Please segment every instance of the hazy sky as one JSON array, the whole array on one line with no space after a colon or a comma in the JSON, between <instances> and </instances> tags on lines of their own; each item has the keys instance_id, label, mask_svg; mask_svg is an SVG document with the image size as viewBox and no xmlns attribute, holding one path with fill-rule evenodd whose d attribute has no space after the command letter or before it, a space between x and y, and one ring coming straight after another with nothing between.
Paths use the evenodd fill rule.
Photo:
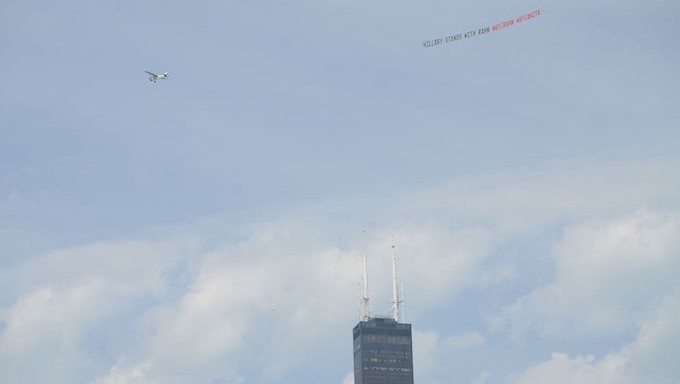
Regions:
<instances>
[{"instance_id":1,"label":"hazy sky","mask_svg":"<svg viewBox=\"0 0 680 384\"><path fill-rule=\"evenodd\" d=\"M672 358L680 353L680 78L680 4L676 1L372 1L60 1L6 0L0 3L0 383L268 383L352 383L351 329L357 320L361 252L368 252L374 314L389 313L389 253L392 233L396 236L406 294L406 317L414 326L415 371L417 384L573 384L680 384L680 367ZM422 41L488 26L541 8L540 17L505 30L424 49ZM169 72L171 79L152 85L143 71Z\"/></svg>"}]
</instances>

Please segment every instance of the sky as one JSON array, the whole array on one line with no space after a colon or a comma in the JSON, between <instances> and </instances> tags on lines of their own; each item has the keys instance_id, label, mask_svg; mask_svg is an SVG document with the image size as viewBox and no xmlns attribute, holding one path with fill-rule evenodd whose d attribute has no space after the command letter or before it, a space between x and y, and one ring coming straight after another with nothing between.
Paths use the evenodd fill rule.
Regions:
<instances>
[{"instance_id":1,"label":"sky","mask_svg":"<svg viewBox=\"0 0 680 384\"><path fill-rule=\"evenodd\" d=\"M680 114L680 4L675 1L401 1L310 0L286 1L60 1L6 0L0 3L0 383L184 384L306 383L353 384L351 330L358 320L362 253L368 254L372 314L389 314L391 245L394 237L405 291L405 317L413 326L415 378L417 384L679 384L680 368L673 358L680 353ZM540 17L500 31L425 49L423 41L485 27L538 10ZM169 79L151 85L144 71L169 72Z\"/></svg>"}]
</instances>

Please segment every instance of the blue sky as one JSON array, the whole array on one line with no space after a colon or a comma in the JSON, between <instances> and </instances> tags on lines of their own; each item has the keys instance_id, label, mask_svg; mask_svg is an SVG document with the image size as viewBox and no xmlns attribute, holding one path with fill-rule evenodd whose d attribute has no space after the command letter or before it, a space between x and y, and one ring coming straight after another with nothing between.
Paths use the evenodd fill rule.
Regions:
<instances>
[{"instance_id":1,"label":"blue sky","mask_svg":"<svg viewBox=\"0 0 680 384\"><path fill-rule=\"evenodd\" d=\"M397 235L406 290L408 319L414 323L417 383L678 383L680 372L660 357L677 350L679 330L680 286L669 276L680 271L680 176L678 5L674 1L624 2L491 1L459 2L258 1L254 2L67 1L57 4L9 0L0 5L0 366L2 382L181 383L347 383L352 361L348 333L356 320L361 251L369 252L375 313L388 313L388 262L391 233ZM490 25L541 8L540 17L502 31L437 47L423 48L422 41ZM169 81L150 85L143 70L171 72Z\"/></svg>"}]
</instances>

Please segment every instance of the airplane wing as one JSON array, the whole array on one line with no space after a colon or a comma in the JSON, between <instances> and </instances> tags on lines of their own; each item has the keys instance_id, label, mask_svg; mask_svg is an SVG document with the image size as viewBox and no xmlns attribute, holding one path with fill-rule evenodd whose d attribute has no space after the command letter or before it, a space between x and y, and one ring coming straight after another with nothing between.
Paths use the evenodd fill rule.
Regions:
<instances>
[{"instance_id":1,"label":"airplane wing","mask_svg":"<svg viewBox=\"0 0 680 384\"><path fill-rule=\"evenodd\" d=\"M158 75L154 73L148 71L144 71L148 74L152 76L157 77L158 77Z\"/></svg>"}]
</instances>

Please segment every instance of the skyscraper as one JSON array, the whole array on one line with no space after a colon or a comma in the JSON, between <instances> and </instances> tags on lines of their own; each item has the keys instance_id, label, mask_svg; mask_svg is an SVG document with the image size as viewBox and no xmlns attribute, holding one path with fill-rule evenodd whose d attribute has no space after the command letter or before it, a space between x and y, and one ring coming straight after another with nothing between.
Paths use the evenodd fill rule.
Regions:
<instances>
[{"instance_id":1,"label":"skyscraper","mask_svg":"<svg viewBox=\"0 0 680 384\"><path fill-rule=\"evenodd\" d=\"M354 376L355 384L414 384L412 348L412 337L411 324L400 323L400 313L403 308L403 299L398 296L397 288L396 247L392 244L392 317L370 317L368 303L367 258L365 254L363 258L364 266L360 320L353 330Z\"/></svg>"},{"instance_id":2,"label":"skyscraper","mask_svg":"<svg viewBox=\"0 0 680 384\"><path fill-rule=\"evenodd\" d=\"M391 318L371 318L366 321L360 321L353 329L354 363L354 374L355 384L414 384L413 373L412 340L411 324L400 323Z\"/></svg>"}]
</instances>

